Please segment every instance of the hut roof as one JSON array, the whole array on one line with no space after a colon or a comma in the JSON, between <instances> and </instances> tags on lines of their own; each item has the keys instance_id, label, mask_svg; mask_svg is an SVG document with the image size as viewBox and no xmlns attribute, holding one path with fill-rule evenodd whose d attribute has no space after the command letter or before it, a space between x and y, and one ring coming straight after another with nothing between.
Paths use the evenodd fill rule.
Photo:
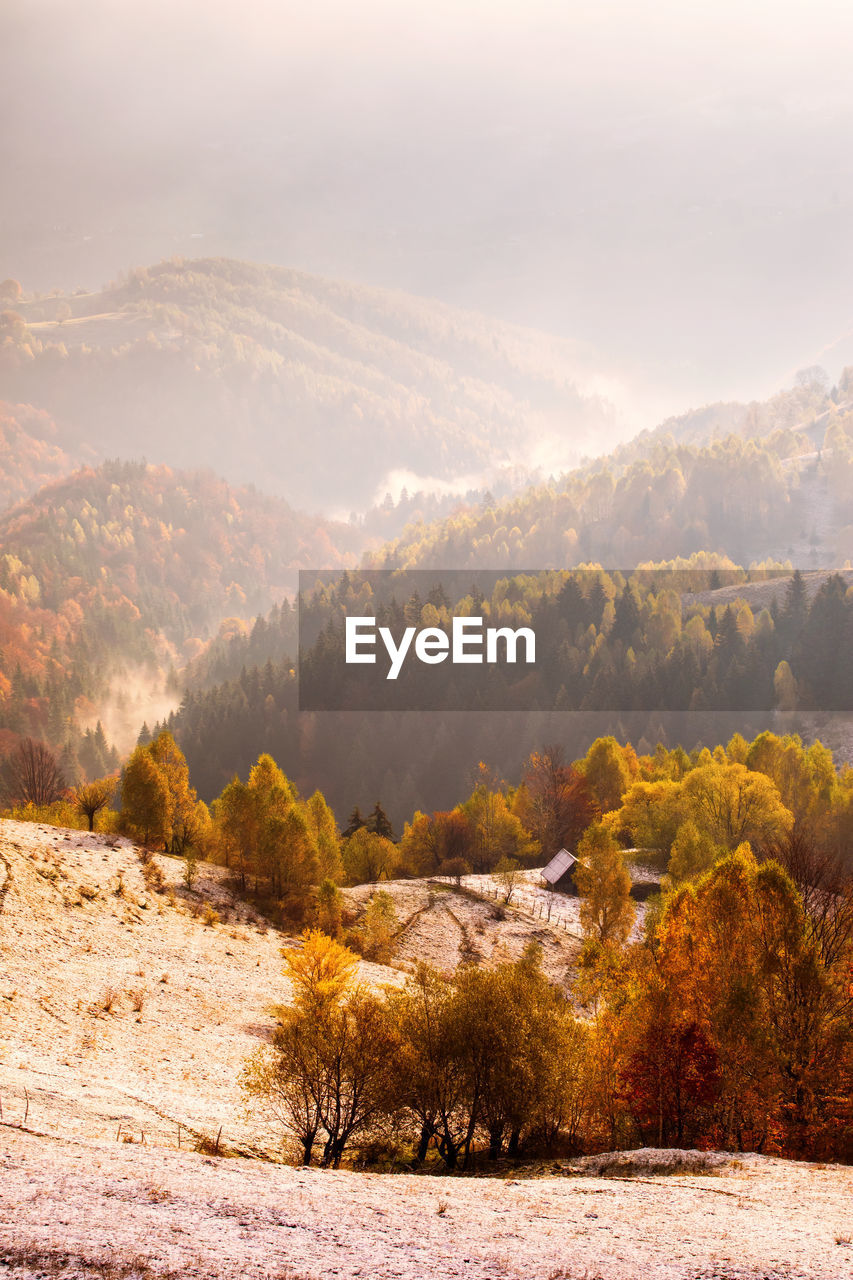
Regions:
<instances>
[{"instance_id":1,"label":"hut roof","mask_svg":"<svg viewBox=\"0 0 853 1280\"><path fill-rule=\"evenodd\" d=\"M554 885L571 869L578 860L574 855L563 847L551 860L542 871L543 878L550 884Z\"/></svg>"}]
</instances>

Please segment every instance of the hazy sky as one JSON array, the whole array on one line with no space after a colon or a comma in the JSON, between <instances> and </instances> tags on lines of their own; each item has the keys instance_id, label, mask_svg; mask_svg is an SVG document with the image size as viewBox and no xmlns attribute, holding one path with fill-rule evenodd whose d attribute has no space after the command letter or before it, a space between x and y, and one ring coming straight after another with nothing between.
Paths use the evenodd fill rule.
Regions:
<instances>
[{"instance_id":1,"label":"hazy sky","mask_svg":"<svg viewBox=\"0 0 853 1280\"><path fill-rule=\"evenodd\" d=\"M533 3L288 3L107 0L3 0L0 4L0 277L13 274L29 288L96 286L125 268L171 255L232 254L429 294L593 343L612 367L656 388L666 406L769 392L796 368L822 357L832 373L853 358L852 172L848 159L853 115L853 17L849 4Z\"/></svg>"}]
</instances>

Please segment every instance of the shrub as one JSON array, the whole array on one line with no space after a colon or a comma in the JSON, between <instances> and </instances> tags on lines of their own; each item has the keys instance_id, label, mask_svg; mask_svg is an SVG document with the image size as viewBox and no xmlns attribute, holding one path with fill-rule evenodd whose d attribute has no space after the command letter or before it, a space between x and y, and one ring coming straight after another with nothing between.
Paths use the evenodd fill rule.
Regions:
<instances>
[{"instance_id":1,"label":"shrub","mask_svg":"<svg viewBox=\"0 0 853 1280\"><path fill-rule=\"evenodd\" d=\"M194 852L190 850L185 857L183 869L183 880L185 885L188 890L192 890L193 885L197 875L198 865L198 861Z\"/></svg>"},{"instance_id":2,"label":"shrub","mask_svg":"<svg viewBox=\"0 0 853 1280\"><path fill-rule=\"evenodd\" d=\"M460 887L462 877L471 873L471 865L467 860L461 857L453 857L442 862L439 867L439 874L449 878L453 878L457 886Z\"/></svg>"},{"instance_id":3,"label":"shrub","mask_svg":"<svg viewBox=\"0 0 853 1280\"><path fill-rule=\"evenodd\" d=\"M394 937L398 929L399 925L393 899L386 890L379 890L373 895L366 911L364 929L364 954L369 958L379 963L387 963L391 955Z\"/></svg>"}]
</instances>

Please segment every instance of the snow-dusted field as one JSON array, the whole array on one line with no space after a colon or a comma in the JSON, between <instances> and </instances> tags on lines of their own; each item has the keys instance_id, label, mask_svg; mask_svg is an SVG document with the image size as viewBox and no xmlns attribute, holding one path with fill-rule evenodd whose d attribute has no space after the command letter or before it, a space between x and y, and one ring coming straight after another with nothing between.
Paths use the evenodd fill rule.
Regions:
<instances>
[{"instance_id":1,"label":"snow-dusted field","mask_svg":"<svg viewBox=\"0 0 853 1280\"><path fill-rule=\"evenodd\" d=\"M558 935L564 932L577 944L574 949L575 955L583 937L580 921L580 900L577 896L553 891L546 886L542 877L542 868L523 869L519 874L517 886L512 891L510 907L522 912L538 923L545 924ZM462 877L462 885L497 901L503 901L506 891L497 876L487 874ZM646 909L644 903L636 903L636 918L632 936L639 940ZM646 869L629 864L633 881L652 880L653 876Z\"/></svg>"},{"instance_id":2,"label":"snow-dusted field","mask_svg":"<svg viewBox=\"0 0 853 1280\"><path fill-rule=\"evenodd\" d=\"M76 1260L147 1258L151 1273L199 1277L362 1277L374 1280L595 1280L801 1280L842 1280L853 1275L853 1249L850 1244L853 1175L848 1169L819 1169L752 1157L705 1174L627 1179L575 1176L501 1180L378 1175L286 1168L243 1159L218 1159L160 1149L47 1138L0 1128L0 1275L4 1260L57 1249ZM51 1272L20 1267L10 1273L29 1278ZM63 1275L90 1275L79 1262Z\"/></svg>"},{"instance_id":3,"label":"snow-dusted field","mask_svg":"<svg viewBox=\"0 0 853 1280\"><path fill-rule=\"evenodd\" d=\"M176 1145L221 1132L226 1146L255 1151L278 1150L280 1135L257 1116L246 1116L237 1080L244 1059L274 1028L269 1006L289 1000L280 947L289 942L259 920L227 890L218 868L202 866L192 894L183 887L181 861L157 857L168 891L154 894L146 885L136 849L128 841L0 820L0 865L7 864L9 880L0 909L0 1102L5 1120L21 1120L29 1097L28 1124L73 1137L112 1138L120 1131L136 1140ZM395 971L363 963L362 978L375 985L403 979ZM203 906L209 903L220 915L220 921L204 924Z\"/></svg>"},{"instance_id":4,"label":"snow-dusted field","mask_svg":"<svg viewBox=\"0 0 853 1280\"><path fill-rule=\"evenodd\" d=\"M254 1157L279 1150L280 1134L244 1111L237 1080L244 1057L268 1036L273 1023L268 1006L288 999L280 950L285 941L233 898L216 868L202 867L193 893L186 893L179 861L158 857L167 892L152 893L129 841L0 821L0 1277L141 1277L368 1277L566 1280L736 1280L853 1279L853 1171L747 1157L705 1160L699 1173L661 1174L672 1158L631 1153L628 1168L617 1161L605 1178L599 1158L568 1167L544 1165L535 1178L454 1178L301 1170ZM569 932L523 910L496 916L490 902L413 881L391 885L402 926L395 952L402 969L362 964L362 978L373 985L405 981L405 966L422 957L447 969L464 957L490 963L517 956L532 936L541 940L549 973L563 980L579 945ZM187 1149L219 1132L227 1159ZM373 890L347 891L354 907ZM205 923L205 902L221 916Z\"/></svg>"},{"instance_id":5,"label":"snow-dusted field","mask_svg":"<svg viewBox=\"0 0 853 1280\"><path fill-rule=\"evenodd\" d=\"M542 882L541 868L523 870L519 874L519 884L513 889L510 905L550 924L553 928L564 930L580 943L582 937L579 915L579 901L577 897L551 891ZM462 884L501 900L506 892L497 877L492 875L471 875L463 878Z\"/></svg>"},{"instance_id":6,"label":"snow-dusted field","mask_svg":"<svg viewBox=\"0 0 853 1280\"><path fill-rule=\"evenodd\" d=\"M541 944L544 970L553 981L564 985L572 973L580 945L578 930L555 917L549 922L529 895L523 898L523 892L538 873L526 872L524 881L507 910L495 898L495 882L491 876L464 876L462 886L472 892L460 893L452 882L416 880L383 882L378 885L363 885L343 891L350 907L361 912L374 892L381 889L392 895L401 927L394 944L394 961L408 968L422 960L445 972L452 972L462 961L490 965L518 959L532 938ZM576 900L561 898L564 912L571 909Z\"/></svg>"}]
</instances>

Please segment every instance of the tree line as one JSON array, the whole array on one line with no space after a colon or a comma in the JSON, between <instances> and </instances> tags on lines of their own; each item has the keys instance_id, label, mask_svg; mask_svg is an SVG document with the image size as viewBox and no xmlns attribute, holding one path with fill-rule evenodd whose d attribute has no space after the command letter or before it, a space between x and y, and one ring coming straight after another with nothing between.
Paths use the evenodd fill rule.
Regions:
<instances>
[{"instance_id":1,"label":"tree line","mask_svg":"<svg viewBox=\"0 0 853 1280\"><path fill-rule=\"evenodd\" d=\"M646 1144L714 1146L819 1158L853 1158L853 883L849 855L853 833L853 769L836 769L825 747L770 733L688 753L680 748L642 752L607 736L570 764L556 746L532 754L516 787L483 768L459 811L414 815L398 842L380 803L365 817L357 806L342 833L321 793L304 798L270 756L261 756L245 781L235 777L209 808L194 793L186 761L168 731L135 749L121 779L119 807L106 818L110 826L187 861L207 856L227 865L236 886L279 911L281 920L310 926L302 950L287 950L294 1001L281 1011L273 1042L247 1068L245 1086L297 1135L303 1156L336 1165L356 1143L389 1143L407 1160L436 1159L445 1169L468 1168L478 1152L497 1156ZM396 877L488 871L511 875L511 863L538 863L562 842L576 850L583 943L570 985L549 985L532 950L513 965L439 973L421 968L400 991L377 996L354 983L354 947L382 961L393 957L394 901L379 885ZM625 848L658 870L662 889L639 930ZM368 881L378 885L360 930L349 927L338 885ZM80 791L75 803L90 826L104 813L105 797Z\"/></svg>"},{"instance_id":2,"label":"tree line","mask_svg":"<svg viewBox=\"0 0 853 1280\"><path fill-rule=\"evenodd\" d=\"M502 775L518 781L521 760L544 742L561 741L570 757L579 756L597 736L613 734L650 753L659 741L688 748L728 739L738 728L749 736L779 724L805 734L809 708L840 709L851 703L851 604L845 579L828 574L818 590L797 573L777 583L758 574L750 585L744 571L719 567L717 586L732 585L720 604L705 594L714 581L712 567L695 563L623 577L598 571L511 576L478 606L492 622L519 626L537 622L543 668L563 707L587 707L582 710L532 708L533 690L525 684L523 710L454 712L300 712L297 667L284 648L285 628L292 638L293 615L283 609L253 629L251 640L236 636L211 650L210 665L201 664L178 709L165 723L185 752L201 796L212 801L235 771L244 776L262 750L270 753L304 790L321 789L338 813L346 813L357 798L381 795L397 828L417 809L455 807L480 760L486 758ZM359 577L351 573L316 610L321 627L340 615L342 603L361 606ZM435 604L424 596L395 604L407 626L411 616L435 626L447 604ZM250 651L267 657L255 667L248 661ZM328 661L318 653L318 670L326 670ZM215 684L218 672L237 673ZM471 608L476 593L465 587Z\"/></svg>"}]
</instances>

